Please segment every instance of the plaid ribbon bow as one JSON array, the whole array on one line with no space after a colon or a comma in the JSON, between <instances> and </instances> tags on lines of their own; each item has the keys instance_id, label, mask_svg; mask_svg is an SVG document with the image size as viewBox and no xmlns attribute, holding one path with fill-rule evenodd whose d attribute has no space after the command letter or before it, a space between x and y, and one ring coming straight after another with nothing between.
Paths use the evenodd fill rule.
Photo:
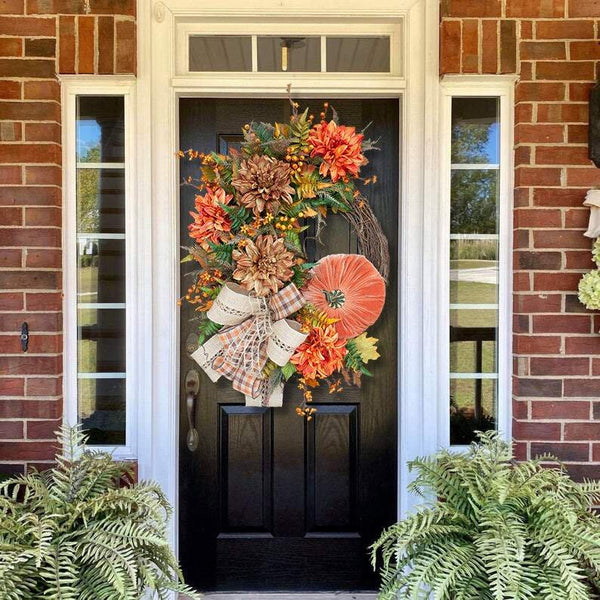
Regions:
<instances>
[{"instance_id":1,"label":"plaid ribbon bow","mask_svg":"<svg viewBox=\"0 0 600 600\"><path fill-rule=\"evenodd\" d=\"M303 307L306 301L293 283L268 298L258 298L250 296L237 285L228 284L220 293L206 316L221 325L228 325L194 352L192 356L215 382L222 376L230 380L233 388L246 395L246 405L271 406L281 406L283 385L270 389L269 382L261 377L268 358L283 366L306 337L300 330L297 323L285 318Z\"/></svg>"}]
</instances>

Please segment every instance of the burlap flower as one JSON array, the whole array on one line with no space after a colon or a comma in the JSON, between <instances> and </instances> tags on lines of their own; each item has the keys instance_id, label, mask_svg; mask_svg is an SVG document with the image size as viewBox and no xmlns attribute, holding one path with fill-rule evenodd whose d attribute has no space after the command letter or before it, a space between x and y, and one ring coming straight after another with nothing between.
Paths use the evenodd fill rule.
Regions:
<instances>
[{"instance_id":1,"label":"burlap flower","mask_svg":"<svg viewBox=\"0 0 600 600\"><path fill-rule=\"evenodd\" d=\"M233 251L233 259L237 265L232 277L239 282L241 286L261 297L277 292L293 275L292 267L294 264L295 258L293 254L285 248L284 240L271 235L260 235L254 242L248 239L242 248Z\"/></svg>"},{"instance_id":2,"label":"burlap flower","mask_svg":"<svg viewBox=\"0 0 600 600\"><path fill-rule=\"evenodd\" d=\"M240 192L239 203L252 210L254 214L258 216L265 211L276 213L281 204L291 204L294 190L290 184L291 168L287 163L262 155L255 155L242 162L232 181L232 185Z\"/></svg>"},{"instance_id":3,"label":"burlap flower","mask_svg":"<svg viewBox=\"0 0 600 600\"><path fill-rule=\"evenodd\" d=\"M195 199L195 207L198 213L189 212L195 221L188 225L189 234L200 246L206 250L210 247L208 242L219 243L226 239L231 229L231 220L225 211L222 206L229 204L233 196L228 194L221 188L211 189L209 187L204 195L197 195Z\"/></svg>"}]
</instances>

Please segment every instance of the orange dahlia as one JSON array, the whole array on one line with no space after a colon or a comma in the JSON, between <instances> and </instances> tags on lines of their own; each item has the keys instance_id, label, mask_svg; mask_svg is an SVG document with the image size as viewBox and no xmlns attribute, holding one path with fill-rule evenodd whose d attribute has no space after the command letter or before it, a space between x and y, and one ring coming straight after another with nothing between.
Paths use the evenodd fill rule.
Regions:
<instances>
[{"instance_id":1,"label":"orange dahlia","mask_svg":"<svg viewBox=\"0 0 600 600\"><path fill-rule=\"evenodd\" d=\"M306 340L297 348L295 353L290 360L304 379L311 381L328 377L335 371L341 369L344 364L344 358L346 354L345 341L340 339L336 330L332 324L324 327L316 327L312 328Z\"/></svg>"},{"instance_id":2,"label":"orange dahlia","mask_svg":"<svg viewBox=\"0 0 600 600\"><path fill-rule=\"evenodd\" d=\"M321 176L330 175L333 182L357 175L361 166L367 162L361 151L361 146L364 135L356 133L355 127L337 125L334 121L327 122L323 121L321 123L313 127L309 135L308 142L313 148L311 157L322 157L322 162L319 169Z\"/></svg>"},{"instance_id":3,"label":"orange dahlia","mask_svg":"<svg viewBox=\"0 0 600 600\"><path fill-rule=\"evenodd\" d=\"M231 228L231 220L221 205L228 205L233 196L228 194L221 188L211 189L209 187L204 195L197 195L195 199L195 206L197 213L189 212L195 221L188 226L190 237L196 241L203 249L208 250L209 246L208 242L220 243Z\"/></svg>"}]
</instances>

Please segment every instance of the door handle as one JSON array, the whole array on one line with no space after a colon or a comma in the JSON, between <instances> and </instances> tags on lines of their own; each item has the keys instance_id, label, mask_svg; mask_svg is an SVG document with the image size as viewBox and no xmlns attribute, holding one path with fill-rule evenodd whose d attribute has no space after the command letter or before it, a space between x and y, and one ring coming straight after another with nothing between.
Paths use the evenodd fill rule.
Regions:
<instances>
[{"instance_id":1,"label":"door handle","mask_svg":"<svg viewBox=\"0 0 600 600\"><path fill-rule=\"evenodd\" d=\"M197 395L199 390L199 377L198 372L194 370L190 370L186 375L185 382L186 392L186 407L188 423L188 431L186 439L186 445L189 451L193 452L197 449L199 441L199 435L195 426L196 408Z\"/></svg>"}]
</instances>

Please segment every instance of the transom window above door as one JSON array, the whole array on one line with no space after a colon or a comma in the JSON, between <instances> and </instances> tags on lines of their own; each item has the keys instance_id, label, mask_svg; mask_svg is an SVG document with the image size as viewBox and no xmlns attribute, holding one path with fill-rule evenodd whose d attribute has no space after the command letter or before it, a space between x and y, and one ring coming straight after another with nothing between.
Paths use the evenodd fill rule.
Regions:
<instances>
[{"instance_id":1,"label":"transom window above door","mask_svg":"<svg viewBox=\"0 0 600 600\"><path fill-rule=\"evenodd\" d=\"M403 77L404 48L402 42L402 21L387 22L290 23L277 22L257 23L255 31L247 22L242 26L238 23L178 23L178 75L208 75L217 73L258 74L272 75L277 74L327 74L331 76L347 77L353 74L375 74L379 76Z\"/></svg>"}]
</instances>

